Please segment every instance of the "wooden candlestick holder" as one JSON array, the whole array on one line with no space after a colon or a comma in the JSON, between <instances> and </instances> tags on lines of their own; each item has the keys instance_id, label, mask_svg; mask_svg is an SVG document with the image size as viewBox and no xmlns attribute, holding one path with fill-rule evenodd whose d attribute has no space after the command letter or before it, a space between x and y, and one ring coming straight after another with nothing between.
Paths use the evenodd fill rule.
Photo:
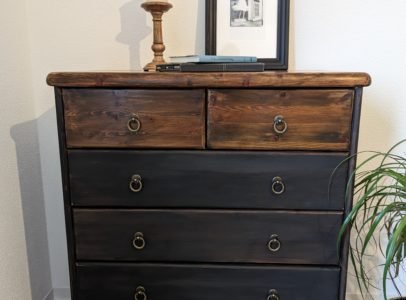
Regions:
<instances>
[{"instance_id":1,"label":"wooden candlestick holder","mask_svg":"<svg viewBox=\"0 0 406 300\"><path fill-rule=\"evenodd\" d=\"M156 1L158 2L146 2L141 4L141 7L152 14L153 20L153 44L151 48L154 53L154 59L144 67L144 71L156 71L156 65L159 64L165 63L163 56L165 50L165 46L163 42L162 25L162 15L174 6L167 2L162 2Z\"/></svg>"}]
</instances>

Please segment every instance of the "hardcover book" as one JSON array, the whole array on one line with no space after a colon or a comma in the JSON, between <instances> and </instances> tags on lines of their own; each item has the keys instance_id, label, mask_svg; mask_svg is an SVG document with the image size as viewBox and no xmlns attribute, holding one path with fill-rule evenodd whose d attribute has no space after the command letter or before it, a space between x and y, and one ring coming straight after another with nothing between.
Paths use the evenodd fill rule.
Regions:
<instances>
[{"instance_id":1,"label":"hardcover book","mask_svg":"<svg viewBox=\"0 0 406 300\"><path fill-rule=\"evenodd\" d=\"M212 63L214 64L208 63L182 63L180 64L163 64L157 65L157 71L164 72L264 72L264 63Z\"/></svg>"},{"instance_id":2,"label":"hardcover book","mask_svg":"<svg viewBox=\"0 0 406 300\"><path fill-rule=\"evenodd\" d=\"M248 56L226 56L206 55L190 55L186 56L171 56L169 60L173 63L234 63L252 63L257 62L257 58L256 57Z\"/></svg>"}]
</instances>

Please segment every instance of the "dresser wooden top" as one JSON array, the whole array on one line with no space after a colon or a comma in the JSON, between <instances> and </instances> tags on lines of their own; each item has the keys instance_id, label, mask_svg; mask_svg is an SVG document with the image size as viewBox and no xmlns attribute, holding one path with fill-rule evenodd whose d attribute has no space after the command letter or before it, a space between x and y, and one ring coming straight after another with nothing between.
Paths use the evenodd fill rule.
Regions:
<instances>
[{"instance_id":1,"label":"dresser wooden top","mask_svg":"<svg viewBox=\"0 0 406 300\"><path fill-rule=\"evenodd\" d=\"M266 88L270 88L279 87L284 88L295 87L340 88L361 87L371 85L371 77L366 73L354 72L346 73L308 72L285 72L277 71L275 72L245 73L164 73L126 72L58 72L49 74L47 78L47 83L52 86L61 87L104 88L185 88Z\"/></svg>"}]
</instances>

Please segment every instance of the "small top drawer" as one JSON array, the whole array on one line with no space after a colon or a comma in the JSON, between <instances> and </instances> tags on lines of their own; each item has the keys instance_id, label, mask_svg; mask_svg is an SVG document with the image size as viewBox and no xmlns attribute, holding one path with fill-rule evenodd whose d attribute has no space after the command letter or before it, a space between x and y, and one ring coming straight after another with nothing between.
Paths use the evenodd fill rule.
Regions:
<instances>
[{"instance_id":1,"label":"small top drawer","mask_svg":"<svg viewBox=\"0 0 406 300\"><path fill-rule=\"evenodd\" d=\"M209 90L208 122L208 147L216 149L254 149L263 150L267 149L290 150L321 150L344 151L349 150L352 112L354 92L350 90L304 90Z\"/></svg>"},{"instance_id":2,"label":"small top drawer","mask_svg":"<svg viewBox=\"0 0 406 300\"><path fill-rule=\"evenodd\" d=\"M121 90L99 89L63 89L64 114L66 133L67 148L103 147L108 148L186 148L190 149L204 148L205 142L205 90Z\"/></svg>"}]
</instances>

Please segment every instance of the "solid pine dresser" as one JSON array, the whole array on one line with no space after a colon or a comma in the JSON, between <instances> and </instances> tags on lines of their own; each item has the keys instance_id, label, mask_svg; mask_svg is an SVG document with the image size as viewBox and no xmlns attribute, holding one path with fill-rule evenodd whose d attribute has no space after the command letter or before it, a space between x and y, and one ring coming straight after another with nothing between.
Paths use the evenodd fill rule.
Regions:
<instances>
[{"instance_id":1,"label":"solid pine dresser","mask_svg":"<svg viewBox=\"0 0 406 300\"><path fill-rule=\"evenodd\" d=\"M48 83L55 87L72 296L76 300L228 300L343 300L345 296L348 246L348 234L341 249L337 250L336 241L340 225L352 204L352 198L345 196L347 179L354 168L355 160L347 160L335 171L337 166L356 151L361 107L362 88L370 84L370 77L364 73L312 73L266 72L262 73L53 73L48 76Z\"/></svg>"}]
</instances>

